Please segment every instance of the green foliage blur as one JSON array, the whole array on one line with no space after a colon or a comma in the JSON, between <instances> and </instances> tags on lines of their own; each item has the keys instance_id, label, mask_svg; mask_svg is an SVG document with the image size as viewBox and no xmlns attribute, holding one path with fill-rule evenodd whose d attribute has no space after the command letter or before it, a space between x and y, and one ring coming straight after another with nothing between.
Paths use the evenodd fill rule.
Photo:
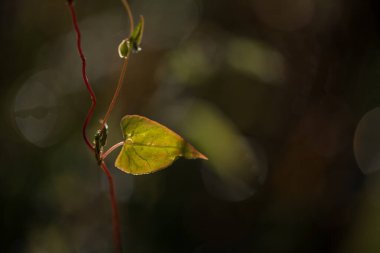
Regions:
<instances>
[{"instance_id":1,"label":"green foliage blur","mask_svg":"<svg viewBox=\"0 0 380 253\"><path fill-rule=\"evenodd\" d=\"M208 157L209 161L180 159L168 169L150 175L134 176L126 174L113 166L117 151L106 159L115 179L122 224L123 245L127 253L217 253L275 253L313 252L335 253L380 253L380 5L377 0L245 0L237 1L215 0L130 0L136 20L139 14L144 15L145 23L141 52L131 57L125 85L109 123L108 147L122 140L120 120L125 114L140 114L164 124L177 132ZM81 78L81 63L76 50L75 37L66 1L19 1L1 1L1 91L0 240L0 253L100 253L113 252L110 207L107 182L92 154L87 149L81 135L81 126L91 102ZM83 46L88 62L88 75L99 101L88 133L94 134L112 96L122 63L117 50L120 43L129 33L128 18L120 1L104 1L76 0L76 8L82 32Z\"/></svg>"}]
</instances>

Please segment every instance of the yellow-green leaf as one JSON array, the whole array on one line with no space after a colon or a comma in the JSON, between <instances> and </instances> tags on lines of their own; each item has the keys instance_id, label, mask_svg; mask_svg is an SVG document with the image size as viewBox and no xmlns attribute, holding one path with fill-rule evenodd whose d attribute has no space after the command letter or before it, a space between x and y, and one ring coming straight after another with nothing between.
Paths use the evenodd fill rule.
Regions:
<instances>
[{"instance_id":1,"label":"yellow-green leaf","mask_svg":"<svg viewBox=\"0 0 380 253\"><path fill-rule=\"evenodd\" d=\"M124 145L115 162L115 166L124 172L136 175L143 174L148 174L165 168L172 164L178 157L183 157L189 159L206 159L208 158L197 150L180 136L166 127L154 121L142 116L136 115L127 115L121 119L121 125L124 136Z\"/></svg>"}]
</instances>

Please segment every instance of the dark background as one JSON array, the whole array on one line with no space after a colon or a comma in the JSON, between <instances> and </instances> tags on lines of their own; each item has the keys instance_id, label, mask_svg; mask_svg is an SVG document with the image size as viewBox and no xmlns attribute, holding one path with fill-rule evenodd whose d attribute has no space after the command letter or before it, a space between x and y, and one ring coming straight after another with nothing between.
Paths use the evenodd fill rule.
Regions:
<instances>
[{"instance_id":1,"label":"dark background","mask_svg":"<svg viewBox=\"0 0 380 253\"><path fill-rule=\"evenodd\" d=\"M110 144L120 141L119 119L126 114L141 114L158 121L177 131L209 157L209 161L179 160L166 170L151 175L137 176L127 175L112 166L117 151L107 161L115 178L122 225L124 252L195 252L273 253L298 252L370 253L380 252L380 49L380 3L375 0L246 0L235 1L214 0L130 0L134 15L144 14L146 23L142 52L132 56L125 85L110 122ZM54 253L69 252L113 252L108 187L104 176L82 140L81 128L90 100L80 76L81 63L76 51L74 34L66 1L19 1L1 1L1 46L0 217L0 252ZM83 46L88 62L88 74L99 101L89 132L94 134L112 96L122 62L117 55L117 45L128 35L128 19L120 1L101 1L77 0L76 7L83 35Z\"/></svg>"}]
</instances>

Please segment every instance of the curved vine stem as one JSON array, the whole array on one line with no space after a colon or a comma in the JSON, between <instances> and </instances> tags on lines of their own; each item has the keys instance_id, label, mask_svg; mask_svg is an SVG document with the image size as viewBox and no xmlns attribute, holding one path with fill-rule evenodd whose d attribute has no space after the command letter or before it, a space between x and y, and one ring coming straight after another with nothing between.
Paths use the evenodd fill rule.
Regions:
<instances>
[{"instance_id":1,"label":"curved vine stem","mask_svg":"<svg viewBox=\"0 0 380 253\"><path fill-rule=\"evenodd\" d=\"M88 124L92 118L97 102L95 94L88 80L86 66L86 59L84 55L81 43L81 35L75 10L73 4L74 0L68 0L68 3L73 24L76 33L77 41L77 49L82 62L82 77L91 99L91 104L82 127L82 134L86 144L94 153L95 149L91 143L87 135ZM111 174L105 163L102 161L100 165L107 177L109 188L109 193L112 209L112 217L113 237L116 250L117 253L122 253L121 233L120 226L120 221L117 204L113 179ZM100 130L103 130L112 111L115 105L124 81L124 79L128 63L129 56L128 54L123 63L118 82L112 99L102 121ZM128 14L130 26L130 37L134 28L134 24L132 12L127 0L121 0ZM116 144L109 149L102 155L102 159L106 158L112 151L124 144L124 143L122 142Z\"/></svg>"},{"instance_id":2,"label":"curved vine stem","mask_svg":"<svg viewBox=\"0 0 380 253\"><path fill-rule=\"evenodd\" d=\"M82 63L82 77L91 98L91 106L88 112L85 120L83 124L82 131L83 137L88 147L94 152L94 148L87 136L87 130L88 124L91 119L93 115L94 110L96 106L96 97L87 77L86 66L86 60L83 51L81 43L81 35L76 14L75 9L73 5L73 0L68 0L68 3L73 24L77 37L77 47ZM116 198L112 176L104 162L102 162L101 167L107 177L109 188L109 194L111 202L112 208L112 217L113 237L116 250L117 253L122 253L122 249L120 223Z\"/></svg>"},{"instance_id":3,"label":"curved vine stem","mask_svg":"<svg viewBox=\"0 0 380 253\"><path fill-rule=\"evenodd\" d=\"M129 37L130 37L132 33L134 28L134 24L133 15L129 4L127 0L121 0L127 12L129 18L130 28L130 32Z\"/></svg>"},{"instance_id":4,"label":"curved vine stem","mask_svg":"<svg viewBox=\"0 0 380 253\"><path fill-rule=\"evenodd\" d=\"M74 28L76 33L77 41L77 49L82 62L82 77L86 87L90 95L91 101L91 105L89 109L82 127L82 134L86 144L93 152L94 148L89 139L87 136L87 129L89 122L93 116L94 110L96 106L96 97L91 85L90 84L87 76L86 65L86 58L85 58L81 44L81 34L78 23L74 6L73 5L73 0L69 0L68 2L71 15Z\"/></svg>"}]
</instances>

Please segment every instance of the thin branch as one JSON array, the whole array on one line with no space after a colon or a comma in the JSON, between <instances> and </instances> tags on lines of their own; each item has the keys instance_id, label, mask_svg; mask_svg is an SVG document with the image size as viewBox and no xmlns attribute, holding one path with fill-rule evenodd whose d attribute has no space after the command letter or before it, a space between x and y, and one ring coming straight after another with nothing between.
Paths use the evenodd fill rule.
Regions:
<instances>
[{"instance_id":1,"label":"thin branch","mask_svg":"<svg viewBox=\"0 0 380 253\"><path fill-rule=\"evenodd\" d=\"M70 0L68 2L74 28L76 33L77 41L77 49L82 62L82 77L88 91L90 95L91 101L91 105L89 109L85 120L83 124L82 130L82 134L85 141L88 147L92 150L94 150L94 148L87 136L87 129L89 122L93 116L94 110L96 106L96 97L87 77L86 64L86 59L83 52L81 44L81 34L78 23L74 6L73 7L73 2L74 1Z\"/></svg>"},{"instance_id":2,"label":"thin branch","mask_svg":"<svg viewBox=\"0 0 380 253\"><path fill-rule=\"evenodd\" d=\"M123 84L124 79L128 63L129 57L129 55L127 55L122 66L121 72L119 78L119 79L114 95L102 121L101 130L104 128L111 113L115 105L116 101L118 97ZM129 18L130 24L130 33L129 37L130 37L133 31L134 27L133 15L131 9L127 0L121 0L127 12Z\"/></svg>"},{"instance_id":3,"label":"thin branch","mask_svg":"<svg viewBox=\"0 0 380 253\"><path fill-rule=\"evenodd\" d=\"M124 60L118 82L114 95L106 113L102 120L102 124L100 129L103 129L114 107L119 94L122 87L126 71L129 57L127 56L128 57Z\"/></svg>"},{"instance_id":4,"label":"thin branch","mask_svg":"<svg viewBox=\"0 0 380 253\"><path fill-rule=\"evenodd\" d=\"M103 154L101 157L102 161L103 160L112 152L116 149L124 144L123 140L122 142L120 142L116 144L111 147L105 152Z\"/></svg>"}]
</instances>

